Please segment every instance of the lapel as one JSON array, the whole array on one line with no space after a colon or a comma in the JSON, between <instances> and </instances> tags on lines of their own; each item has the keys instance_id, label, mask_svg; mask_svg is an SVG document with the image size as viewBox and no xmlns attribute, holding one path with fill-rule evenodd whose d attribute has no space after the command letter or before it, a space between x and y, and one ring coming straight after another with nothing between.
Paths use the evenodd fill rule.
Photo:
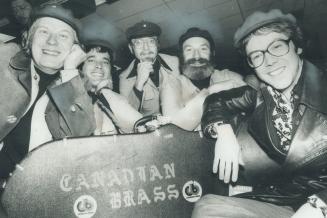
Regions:
<instances>
[{"instance_id":1,"label":"lapel","mask_svg":"<svg viewBox=\"0 0 327 218\"><path fill-rule=\"evenodd\" d=\"M304 77L302 92L301 94L299 107L304 113L296 132L293 137L293 139L286 159L284 165L286 168L295 169L304 165L312 161L322 154L327 153L325 148L327 143L327 102L323 100L327 93L326 86L327 82L326 78L321 71L308 61L304 61L302 73Z\"/></svg>"},{"instance_id":2,"label":"lapel","mask_svg":"<svg viewBox=\"0 0 327 218\"><path fill-rule=\"evenodd\" d=\"M26 56L24 52L20 51L22 52L17 53L11 60L9 64L10 64L11 68L13 68L16 73L17 71L17 77L19 81L23 86L26 90L29 95L31 94L31 74L30 70L31 64L31 59Z\"/></svg>"}]
</instances>

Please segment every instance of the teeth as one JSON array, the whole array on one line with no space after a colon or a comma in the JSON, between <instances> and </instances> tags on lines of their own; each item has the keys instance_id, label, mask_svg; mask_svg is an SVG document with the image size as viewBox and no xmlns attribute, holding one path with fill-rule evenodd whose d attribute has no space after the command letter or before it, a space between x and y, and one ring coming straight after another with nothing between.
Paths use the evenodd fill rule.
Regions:
<instances>
[{"instance_id":1,"label":"teeth","mask_svg":"<svg viewBox=\"0 0 327 218\"><path fill-rule=\"evenodd\" d=\"M93 73L91 74L95 77L103 77L103 73Z\"/></svg>"},{"instance_id":2,"label":"teeth","mask_svg":"<svg viewBox=\"0 0 327 218\"><path fill-rule=\"evenodd\" d=\"M191 65L191 66L195 66L196 67L205 65L201 63L194 63L192 64Z\"/></svg>"},{"instance_id":3,"label":"teeth","mask_svg":"<svg viewBox=\"0 0 327 218\"><path fill-rule=\"evenodd\" d=\"M60 53L60 52L52 50L48 50L44 49L45 50L42 50L44 54L51 55L59 55Z\"/></svg>"}]
</instances>

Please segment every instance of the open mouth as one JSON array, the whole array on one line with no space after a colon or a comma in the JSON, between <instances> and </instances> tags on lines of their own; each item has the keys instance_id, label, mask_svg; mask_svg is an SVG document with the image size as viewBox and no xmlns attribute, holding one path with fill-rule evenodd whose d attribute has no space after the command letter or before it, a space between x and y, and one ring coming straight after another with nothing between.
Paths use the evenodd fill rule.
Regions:
<instances>
[{"instance_id":1,"label":"open mouth","mask_svg":"<svg viewBox=\"0 0 327 218\"><path fill-rule=\"evenodd\" d=\"M104 74L99 72L93 72L91 73L92 77L97 78L103 78L104 76Z\"/></svg>"},{"instance_id":2,"label":"open mouth","mask_svg":"<svg viewBox=\"0 0 327 218\"><path fill-rule=\"evenodd\" d=\"M205 65L207 63L197 62L193 62L195 63L191 63L190 66L195 67L200 67Z\"/></svg>"},{"instance_id":3,"label":"open mouth","mask_svg":"<svg viewBox=\"0 0 327 218\"><path fill-rule=\"evenodd\" d=\"M55 50L43 49L42 48L42 53L46 55L57 56L61 53L60 52Z\"/></svg>"},{"instance_id":4,"label":"open mouth","mask_svg":"<svg viewBox=\"0 0 327 218\"><path fill-rule=\"evenodd\" d=\"M284 71L286 67L282 66L284 67L280 67L276 69L269 72L268 71L268 75L273 76L279 75L280 74Z\"/></svg>"}]
</instances>

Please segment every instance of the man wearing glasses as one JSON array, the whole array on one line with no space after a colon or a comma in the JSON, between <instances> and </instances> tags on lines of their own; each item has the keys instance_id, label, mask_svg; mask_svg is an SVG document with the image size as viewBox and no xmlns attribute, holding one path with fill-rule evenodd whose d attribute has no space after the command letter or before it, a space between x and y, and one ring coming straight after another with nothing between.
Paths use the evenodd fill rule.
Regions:
<instances>
[{"instance_id":1,"label":"man wearing glasses","mask_svg":"<svg viewBox=\"0 0 327 218\"><path fill-rule=\"evenodd\" d=\"M159 113L161 113L161 110L159 94L159 88L162 84L164 76L173 75L179 75L178 58L173 56L158 53L159 46L159 42L158 38L161 34L161 30L159 26L150 22L142 21L127 29L126 33L129 45L130 52L136 57L127 68L120 76L120 93L128 98L129 103L136 109L140 111L144 115L149 115Z\"/></svg>"},{"instance_id":2,"label":"man wearing glasses","mask_svg":"<svg viewBox=\"0 0 327 218\"><path fill-rule=\"evenodd\" d=\"M324 99L327 93L327 78L323 73L308 61L302 58L302 34L296 22L295 16L283 14L280 10L272 10L266 13L256 12L249 16L237 31L234 37L234 44L246 58L249 65L255 72L261 84L255 88L248 86L237 88L210 95L204 103L204 113L202 119L202 127L207 137L216 138L213 170L224 183L237 182L240 164L245 174L252 170L256 176L250 180L253 187L253 191L230 197L208 195L204 197L197 203L193 212L193 217L267 217L271 218L292 217L326 217L327 211L326 169L327 161L327 104ZM232 127L233 119L241 113L245 113L249 115L244 123Z\"/></svg>"}]
</instances>

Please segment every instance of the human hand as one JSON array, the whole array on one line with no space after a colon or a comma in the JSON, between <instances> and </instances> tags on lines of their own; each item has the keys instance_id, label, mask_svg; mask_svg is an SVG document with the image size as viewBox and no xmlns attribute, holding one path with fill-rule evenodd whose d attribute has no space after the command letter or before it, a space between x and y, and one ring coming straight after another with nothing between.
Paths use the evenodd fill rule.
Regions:
<instances>
[{"instance_id":1,"label":"human hand","mask_svg":"<svg viewBox=\"0 0 327 218\"><path fill-rule=\"evenodd\" d=\"M107 87L110 89L113 89L113 84L112 80L106 79L108 80L102 80L97 84L96 89L96 90L94 91L99 92L102 88Z\"/></svg>"},{"instance_id":2,"label":"human hand","mask_svg":"<svg viewBox=\"0 0 327 218\"><path fill-rule=\"evenodd\" d=\"M236 182L238 178L239 164L240 147L238 143L237 139L230 124L225 124L217 126L218 137L215 146L215 151L213 167L213 173L219 173L219 179L224 181L225 183L229 183L231 178L233 182Z\"/></svg>"},{"instance_id":3,"label":"human hand","mask_svg":"<svg viewBox=\"0 0 327 218\"><path fill-rule=\"evenodd\" d=\"M140 62L137 66L137 76L135 86L135 88L139 90L140 91L142 91L144 86L147 81L149 77L150 73L154 71L153 67L153 63L149 61L144 61L146 62Z\"/></svg>"},{"instance_id":4,"label":"human hand","mask_svg":"<svg viewBox=\"0 0 327 218\"><path fill-rule=\"evenodd\" d=\"M74 44L71 49L70 53L67 56L64 62L64 70L76 69L80 64L86 60L86 54L78 44Z\"/></svg>"},{"instance_id":5,"label":"human hand","mask_svg":"<svg viewBox=\"0 0 327 218\"><path fill-rule=\"evenodd\" d=\"M213 84L208 87L209 94L211 94L226 90L234 88L234 85L232 81L224 81L226 82L221 82Z\"/></svg>"},{"instance_id":6,"label":"human hand","mask_svg":"<svg viewBox=\"0 0 327 218\"><path fill-rule=\"evenodd\" d=\"M324 218L324 217L320 209L312 207L309 203L305 203L300 207L292 217L293 218L309 218L307 217L314 218Z\"/></svg>"}]
</instances>

